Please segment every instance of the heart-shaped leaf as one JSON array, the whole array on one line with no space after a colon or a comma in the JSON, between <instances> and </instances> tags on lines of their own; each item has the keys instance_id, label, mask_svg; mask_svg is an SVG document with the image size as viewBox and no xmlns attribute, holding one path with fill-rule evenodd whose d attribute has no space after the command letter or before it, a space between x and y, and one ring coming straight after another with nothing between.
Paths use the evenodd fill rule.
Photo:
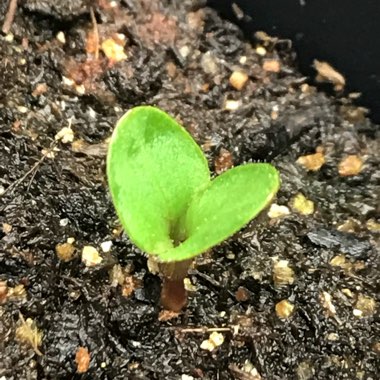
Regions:
<instances>
[{"instance_id":1,"label":"heart-shaped leaf","mask_svg":"<svg viewBox=\"0 0 380 380\"><path fill-rule=\"evenodd\" d=\"M186 214L185 223L186 234L188 238L180 245L159 256L162 261L172 261L174 256L176 261L188 259L204 252L208 249L218 244L239 230L258 214L264 208L271 202L279 187L279 176L275 168L269 164L260 163L256 164L246 164L229 170L214 179L205 190L201 191L193 197Z\"/></svg>"},{"instance_id":2,"label":"heart-shaped leaf","mask_svg":"<svg viewBox=\"0 0 380 380\"><path fill-rule=\"evenodd\" d=\"M188 133L173 119L165 113L154 107L143 106L135 108L122 117L116 127L110 144L107 162L107 174L113 200L120 219L131 240L140 248L148 253L157 255L161 261L182 261L198 255L232 235L258 214L273 198L279 187L279 176L275 168L269 164L248 164L231 169L211 181L206 159L200 149Z\"/></svg>"}]
</instances>

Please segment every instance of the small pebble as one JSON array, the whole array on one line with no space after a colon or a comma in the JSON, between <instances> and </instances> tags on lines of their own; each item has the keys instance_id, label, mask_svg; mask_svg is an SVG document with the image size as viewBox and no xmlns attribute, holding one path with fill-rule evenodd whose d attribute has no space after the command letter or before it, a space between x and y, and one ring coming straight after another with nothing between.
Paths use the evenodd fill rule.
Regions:
<instances>
[{"instance_id":1,"label":"small pebble","mask_svg":"<svg viewBox=\"0 0 380 380\"><path fill-rule=\"evenodd\" d=\"M62 77L62 84L66 86L70 87L74 85L75 85L75 81L67 77L63 76Z\"/></svg>"},{"instance_id":2,"label":"small pebble","mask_svg":"<svg viewBox=\"0 0 380 380\"><path fill-rule=\"evenodd\" d=\"M67 43L66 42L65 34L61 31L57 33L56 37L59 42L63 44Z\"/></svg>"},{"instance_id":3,"label":"small pebble","mask_svg":"<svg viewBox=\"0 0 380 380\"><path fill-rule=\"evenodd\" d=\"M5 235L8 235L12 230L12 225L11 225L7 223L3 223L2 226L2 230Z\"/></svg>"},{"instance_id":4,"label":"small pebble","mask_svg":"<svg viewBox=\"0 0 380 380\"><path fill-rule=\"evenodd\" d=\"M258 46L256 49L256 53L260 56L265 56L267 52L265 48L261 46Z\"/></svg>"},{"instance_id":5,"label":"small pebble","mask_svg":"<svg viewBox=\"0 0 380 380\"><path fill-rule=\"evenodd\" d=\"M26 113L28 112L28 108L24 106L17 106L17 110L21 113Z\"/></svg>"},{"instance_id":6,"label":"small pebble","mask_svg":"<svg viewBox=\"0 0 380 380\"><path fill-rule=\"evenodd\" d=\"M241 56L239 59L239 63L243 65L247 62L247 57L245 56Z\"/></svg>"},{"instance_id":7,"label":"small pebble","mask_svg":"<svg viewBox=\"0 0 380 380\"><path fill-rule=\"evenodd\" d=\"M112 241L104 241L106 242L102 242L100 246L103 253L107 253L110 252L112 245Z\"/></svg>"},{"instance_id":8,"label":"small pebble","mask_svg":"<svg viewBox=\"0 0 380 380\"><path fill-rule=\"evenodd\" d=\"M201 66L205 73L215 75L218 71L218 67L216 59L214 57L211 52L206 52L206 53L202 55L201 62Z\"/></svg>"},{"instance_id":9,"label":"small pebble","mask_svg":"<svg viewBox=\"0 0 380 380\"><path fill-rule=\"evenodd\" d=\"M226 100L224 105L224 109L230 111L235 111L239 109L241 105L241 101L237 100Z\"/></svg>"},{"instance_id":10,"label":"small pebble","mask_svg":"<svg viewBox=\"0 0 380 380\"><path fill-rule=\"evenodd\" d=\"M59 223L61 227L64 227L68 225L69 221L69 219L67 218L63 218L65 219L61 219Z\"/></svg>"},{"instance_id":11,"label":"small pebble","mask_svg":"<svg viewBox=\"0 0 380 380\"><path fill-rule=\"evenodd\" d=\"M179 50L179 52L182 57L183 58L187 58L187 56L188 56L190 52L190 48L189 47L185 45L186 46L182 46Z\"/></svg>"},{"instance_id":12,"label":"small pebble","mask_svg":"<svg viewBox=\"0 0 380 380\"><path fill-rule=\"evenodd\" d=\"M293 312L294 308L294 305L287 300L282 300L275 305L275 310L278 317L281 318L285 319L289 317Z\"/></svg>"},{"instance_id":13,"label":"small pebble","mask_svg":"<svg viewBox=\"0 0 380 380\"><path fill-rule=\"evenodd\" d=\"M181 380L194 380L194 377L184 374L181 375Z\"/></svg>"},{"instance_id":14,"label":"small pebble","mask_svg":"<svg viewBox=\"0 0 380 380\"><path fill-rule=\"evenodd\" d=\"M339 335L336 333L330 333L327 335L327 339L331 341L337 341L339 339Z\"/></svg>"},{"instance_id":15,"label":"small pebble","mask_svg":"<svg viewBox=\"0 0 380 380\"><path fill-rule=\"evenodd\" d=\"M94 247L90 246L84 246L82 252L82 261L87 267L91 267L101 263L103 259L102 258L99 254L99 253Z\"/></svg>"}]
</instances>

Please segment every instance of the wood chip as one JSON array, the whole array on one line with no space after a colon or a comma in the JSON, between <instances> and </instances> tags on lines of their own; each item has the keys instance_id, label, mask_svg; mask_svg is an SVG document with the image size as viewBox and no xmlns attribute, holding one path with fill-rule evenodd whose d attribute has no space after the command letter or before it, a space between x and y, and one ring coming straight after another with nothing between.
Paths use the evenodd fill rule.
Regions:
<instances>
[{"instance_id":1,"label":"wood chip","mask_svg":"<svg viewBox=\"0 0 380 380\"><path fill-rule=\"evenodd\" d=\"M272 59L270 60L265 60L263 63L263 70L270 72L276 73L280 72L281 68L281 64L279 60L276 60Z\"/></svg>"},{"instance_id":2,"label":"wood chip","mask_svg":"<svg viewBox=\"0 0 380 380\"><path fill-rule=\"evenodd\" d=\"M339 91L343 89L345 85L345 79L343 75L339 73L336 69L326 62L315 60L314 61L314 68L317 70L318 74L316 78L316 81L321 82L329 82L333 84L336 91Z\"/></svg>"},{"instance_id":3,"label":"wood chip","mask_svg":"<svg viewBox=\"0 0 380 380\"><path fill-rule=\"evenodd\" d=\"M323 151L320 150L313 154L302 156L299 157L296 162L300 164L306 168L308 170L313 171L317 171L322 167L325 162L325 157Z\"/></svg>"},{"instance_id":4,"label":"wood chip","mask_svg":"<svg viewBox=\"0 0 380 380\"><path fill-rule=\"evenodd\" d=\"M71 244L67 243L62 243L64 244L57 244L55 248L56 253L59 259L64 262L67 262L73 259L75 251L75 247Z\"/></svg>"},{"instance_id":5,"label":"wood chip","mask_svg":"<svg viewBox=\"0 0 380 380\"><path fill-rule=\"evenodd\" d=\"M117 34L111 38L109 38L102 42L101 47L102 50L110 62L114 63L122 61L127 59L127 56L124 50L124 47L126 40L125 36L121 34Z\"/></svg>"},{"instance_id":6,"label":"wood chip","mask_svg":"<svg viewBox=\"0 0 380 380\"><path fill-rule=\"evenodd\" d=\"M294 283L294 273L293 269L289 266L289 261L287 260L277 260L274 262L273 269L273 280L276 286L290 285Z\"/></svg>"},{"instance_id":7,"label":"wood chip","mask_svg":"<svg viewBox=\"0 0 380 380\"><path fill-rule=\"evenodd\" d=\"M307 199L302 193L298 193L292 200L291 203L293 210L302 215L310 215L314 213L314 203L310 200Z\"/></svg>"},{"instance_id":8,"label":"wood chip","mask_svg":"<svg viewBox=\"0 0 380 380\"><path fill-rule=\"evenodd\" d=\"M349 155L343 159L339 164L338 167L338 171L341 176L354 176L360 173L363 167L363 160L359 157L356 155Z\"/></svg>"},{"instance_id":9,"label":"wood chip","mask_svg":"<svg viewBox=\"0 0 380 380\"><path fill-rule=\"evenodd\" d=\"M282 300L275 305L275 310L278 317L281 318L285 319L291 317L289 316L293 313L294 307L294 305L287 300Z\"/></svg>"},{"instance_id":10,"label":"wood chip","mask_svg":"<svg viewBox=\"0 0 380 380\"><path fill-rule=\"evenodd\" d=\"M165 322L178 317L180 314L180 313L168 310L163 310L159 312L158 320L161 322Z\"/></svg>"},{"instance_id":11,"label":"wood chip","mask_svg":"<svg viewBox=\"0 0 380 380\"><path fill-rule=\"evenodd\" d=\"M355 308L353 312L355 316L360 318L365 317L372 316L374 313L376 309L376 301L371 297L365 296L359 293L357 301L355 305Z\"/></svg>"},{"instance_id":12,"label":"wood chip","mask_svg":"<svg viewBox=\"0 0 380 380\"><path fill-rule=\"evenodd\" d=\"M5 281L0 281L0 305L6 302L7 298L8 290L7 282Z\"/></svg>"},{"instance_id":13,"label":"wood chip","mask_svg":"<svg viewBox=\"0 0 380 380\"><path fill-rule=\"evenodd\" d=\"M229 79L229 82L231 86L237 90L241 91L249 79L247 74L245 72L239 71L234 71L231 75Z\"/></svg>"},{"instance_id":14,"label":"wood chip","mask_svg":"<svg viewBox=\"0 0 380 380\"><path fill-rule=\"evenodd\" d=\"M77 367L77 372L80 373L84 373L88 370L90 362L90 354L87 348L83 347L79 347L77 351L75 356L75 360Z\"/></svg>"}]
</instances>

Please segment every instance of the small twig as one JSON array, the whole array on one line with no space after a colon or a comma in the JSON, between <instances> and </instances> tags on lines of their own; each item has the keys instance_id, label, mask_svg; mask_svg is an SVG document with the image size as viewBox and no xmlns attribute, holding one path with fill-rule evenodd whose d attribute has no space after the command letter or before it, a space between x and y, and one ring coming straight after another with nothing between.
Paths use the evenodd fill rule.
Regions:
<instances>
[{"instance_id":1,"label":"small twig","mask_svg":"<svg viewBox=\"0 0 380 380\"><path fill-rule=\"evenodd\" d=\"M14 188L21 184L30 174L40 166L45 159L53 150L56 146L57 144L58 143L54 142L41 158L41 159L36 162L31 169L26 172L23 176L14 182L10 185L5 190L0 196L0 198L4 196L10 191Z\"/></svg>"},{"instance_id":2,"label":"small twig","mask_svg":"<svg viewBox=\"0 0 380 380\"><path fill-rule=\"evenodd\" d=\"M199 333L218 332L233 332L236 328L235 326L229 327L217 327L209 328L205 326L204 327L186 328L178 327L174 327L172 328L182 333Z\"/></svg>"},{"instance_id":3,"label":"small twig","mask_svg":"<svg viewBox=\"0 0 380 380\"><path fill-rule=\"evenodd\" d=\"M99 56L99 35L97 23L94 10L91 6L90 11L91 18L93 25L93 29L95 44L95 60L98 60Z\"/></svg>"},{"instance_id":4,"label":"small twig","mask_svg":"<svg viewBox=\"0 0 380 380\"><path fill-rule=\"evenodd\" d=\"M4 20L2 31L3 33L8 34L12 25L15 15L17 7L17 0L10 0L9 3L8 11Z\"/></svg>"}]
</instances>

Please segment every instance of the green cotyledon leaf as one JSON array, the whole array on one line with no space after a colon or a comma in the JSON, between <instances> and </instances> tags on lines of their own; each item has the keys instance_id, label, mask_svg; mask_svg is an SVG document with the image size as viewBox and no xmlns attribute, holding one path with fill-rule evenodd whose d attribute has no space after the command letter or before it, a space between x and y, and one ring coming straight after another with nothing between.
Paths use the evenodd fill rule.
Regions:
<instances>
[{"instance_id":1,"label":"green cotyledon leaf","mask_svg":"<svg viewBox=\"0 0 380 380\"><path fill-rule=\"evenodd\" d=\"M278 172L272 165L263 163L243 165L229 170L211 181L206 159L198 146L191 137L175 120L159 109L147 106L141 106L133 109L123 116L117 125L111 140L107 161L107 175L114 204L122 224L132 241L141 249L147 253L157 255L161 262L180 261L192 258L223 241L241 228L266 207L276 194L280 184Z\"/></svg>"},{"instance_id":2,"label":"green cotyledon leaf","mask_svg":"<svg viewBox=\"0 0 380 380\"><path fill-rule=\"evenodd\" d=\"M277 171L272 165L263 163L249 164L236 167L227 171L214 179L205 190L199 192L193 197L186 214L185 223L188 238L181 244L159 255L160 261L180 261L191 258L218 244L239 230L245 225L270 203L280 186L280 179Z\"/></svg>"},{"instance_id":3,"label":"green cotyledon leaf","mask_svg":"<svg viewBox=\"0 0 380 380\"><path fill-rule=\"evenodd\" d=\"M185 214L193 194L209 184L210 176L207 162L201 150L186 130L167 114L157 108L148 106L140 106L129 111L118 122L111 139L107 159L107 176L114 205L124 228L133 242L141 249L150 254L159 254L168 251L175 244L173 236L181 235L180 226L180 219Z\"/></svg>"}]
</instances>

